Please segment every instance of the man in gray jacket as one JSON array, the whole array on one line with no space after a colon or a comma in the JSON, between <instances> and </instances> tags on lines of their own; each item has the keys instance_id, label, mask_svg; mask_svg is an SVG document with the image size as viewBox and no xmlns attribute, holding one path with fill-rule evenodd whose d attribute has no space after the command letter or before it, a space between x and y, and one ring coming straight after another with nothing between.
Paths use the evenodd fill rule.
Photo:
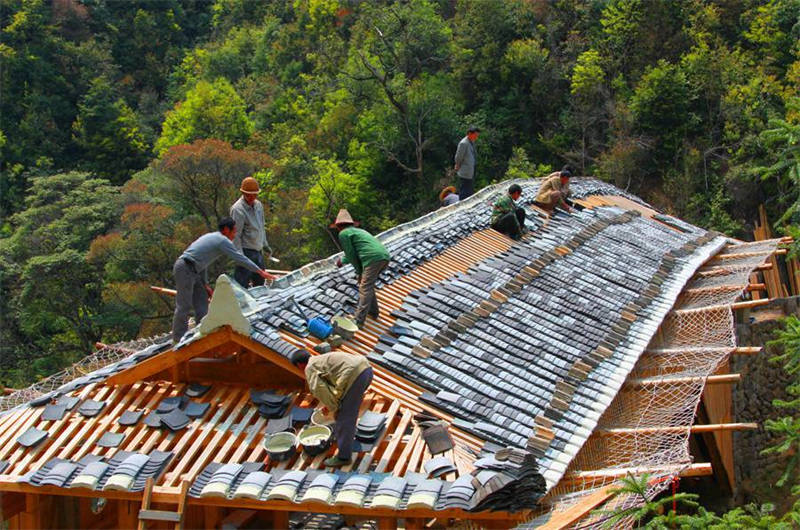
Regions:
<instances>
[{"instance_id":1,"label":"man in gray jacket","mask_svg":"<svg viewBox=\"0 0 800 530\"><path fill-rule=\"evenodd\" d=\"M273 280L275 277L263 270L235 248L232 242L236 232L236 224L230 217L220 220L218 227L219 231L205 234L193 242L176 261L173 268L176 287L176 304L172 327L172 343L177 343L187 331L189 313L194 309L195 319L198 323L208 313L208 297L212 292L207 279L207 268L220 257L227 256L241 266L265 279Z\"/></svg>"},{"instance_id":2,"label":"man in gray jacket","mask_svg":"<svg viewBox=\"0 0 800 530\"><path fill-rule=\"evenodd\" d=\"M480 133L480 129L472 125L467 131L467 135L459 142L455 156L455 169L460 181L459 196L460 200L464 200L474 193L474 180L476 160L476 149L474 143Z\"/></svg>"},{"instance_id":3,"label":"man in gray jacket","mask_svg":"<svg viewBox=\"0 0 800 530\"><path fill-rule=\"evenodd\" d=\"M247 177L242 182L240 189L242 196L230 207L230 215L236 223L236 232L233 242L235 247L260 268L264 269L264 260L263 251L265 250L271 254L271 249L266 239L263 204L256 198L260 190L257 180L252 177ZM264 285L264 279L242 266L236 266L234 273L234 279L242 286L247 288L251 285L256 286Z\"/></svg>"}]
</instances>

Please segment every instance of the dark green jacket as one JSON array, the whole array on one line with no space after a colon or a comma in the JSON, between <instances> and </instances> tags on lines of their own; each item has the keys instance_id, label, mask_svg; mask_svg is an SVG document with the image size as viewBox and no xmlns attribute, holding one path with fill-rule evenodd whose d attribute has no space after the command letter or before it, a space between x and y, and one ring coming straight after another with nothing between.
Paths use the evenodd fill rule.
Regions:
<instances>
[{"instance_id":1,"label":"dark green jacket","mask_svg":"<svg viewBox=\"0 0 800 530\"><path fill-rule=\"evenodd\" d=\"M348 227L340 232L338 238L345 256L342 262L352 264L358 276L362 274L364 268L378 261L389 261L391 257L386 249L379 240L363 229L352 227Z\"/></svg>"},{"instance_id":2,"label":"dark green jacket","mask_svg":"<svg viewBox=\"0 0 800 530\"><path fill-rule=\"evenodd\" d=\"M493 204L491 219L491 224L494 225L501 217L510 212L515 212L518 208L518 207L509 195L504 195ZM519 223L515 216L514 220L519 227Z\"/></svg>"}]
</instances>

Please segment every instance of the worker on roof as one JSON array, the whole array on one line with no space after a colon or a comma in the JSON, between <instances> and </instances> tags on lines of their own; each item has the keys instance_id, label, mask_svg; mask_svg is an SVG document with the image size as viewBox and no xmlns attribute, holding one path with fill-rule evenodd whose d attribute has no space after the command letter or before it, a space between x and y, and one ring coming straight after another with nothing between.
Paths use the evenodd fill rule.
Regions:
<instances>
[{"instance_id":1,"label":"worker on roof","mask_svg":"<svg viewBox=\"0 0 800 530\"><path fill-rule=\"evenodd\" d=\"M330 467L338 467L349 464L352 460L352 451L359 411L365 394L373 378L373 371L365 356L358 354L351 354L338 351L311 357L304 369L310 392L322 403L325 414L333 414L335 418L334 433L337 443L337 454L325 460L324 465ZM303 367L302 362L297 362L298 367Z\"/></svg>"},{"instance_id":2,"label":"worker on roof","mask_svg":"<svg viewBox=\"0 0 800 530\"><path fill-rule=\"evenodd\" d=\"M491 220L491 227L495 230L509 236L515 240L519 240L526 230L525 225L525 214L524 209L516 204L522 194L522 188L517 184L512 184L508 189L507 194L499 199L493 204Z\"/></svg>"},{"instance_id":3,"label":"worker on roof","mask_svg":"<svg viewBox=\"0 0 800 530\"><path fill-rule=\"evenodd\" d=\"M447 186L440 192L439 197L440 202L442 206L448 206L456 203L460 201L460 196L458 195L454 186Z\"/></svg>"},{"instance_id":4,"label":"worker on roof","mask_svg":"<svg viewBox=\"0 0 800 530\"><path fill-rule=\"evenodd\" d=\"M459 178L460 183L459 194L461 200L466 199L474 193L474 179L477 156L475 144L480 132L479 128L475 126L470 126L465 137L460 140L454 158L454 168Z\"/></svg>"},{"instance_id":5,"label":"worker on roof","mask_svg":"<svg viewBox=\"0 0 800 530\"><path fill-rule=\"evenodd\" d=\"M339 230L338 239L344 254L344 258L337 261L338 268L347 263L352 265L358 278L359 290L359 298L354 317L359 329L363 326L368 315L377 320L379 316L379 308L377 299L375 295L375 284L380 274L387 265L391 258L389 253L380 241L366 231L356 227L357 224L346 209L340 209L336 219L331 226Z\"/></svg>"},{"instance_id":6,"label":"worker on roof","mask_svg":"<svg viewBox=\"0 0 800 530\"><path fill-rule=\"evenodd\" d=\"M207 268L221 256L227 256L238 264L264 279L275 280L274 276L263 270L236 248L232 242L236 233L236 223L231 217L225 217L218 222L218 231L205 234L194 241L181 255L176 261L173 268L176 288L176 304L172 327L172 338L173 344L178 342L187 331L189 314L193 309L197 323L208 313L208 298L212 293L207 278Z\"/></svg>"},{"instance_id":7,"label":"worker on roof","mask_svg":"<svg viewBox=\"0 0 800 530\"><path fill-rule=\"evenodd\" d=\"M266 237L263 205L257 198L260 188L256 179L252 177L246 177L242 182L240 188L242 195L230 208L230 217L236 222L236 229L233 241L234 246L260 268L264 269L264 250L271 255L272 251ZM245 267L237 265L234 272L234 279L242 286L247 288L251 285L256 286L264 285L264 279L258 274L251 271Z\"/></svg>"},{"instance_id":8,"label":"worker on roof","mask_svg":"<svg viewBox=\"0 0 800 530\"><path fill-rule=\"evenodd\" d=\"M535 199L534 204L552 214L556 207L560 206L568 212L572 213L572 208L568 203L568 198L571 192L569 186L569 180L572 174L570 166L564 166L561 171L554 172L547 176L542 183Z\"/></svg>"}]
</instances>

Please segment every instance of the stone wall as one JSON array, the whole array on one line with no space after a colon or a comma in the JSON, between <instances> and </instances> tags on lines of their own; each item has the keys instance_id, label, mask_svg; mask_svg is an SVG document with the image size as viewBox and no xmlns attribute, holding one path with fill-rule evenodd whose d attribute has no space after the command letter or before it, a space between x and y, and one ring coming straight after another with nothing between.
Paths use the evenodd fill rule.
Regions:
<instances>
[{"instance_id":1,"label":"stone wall","mask_svg":"<svg viewBox=\"0 0 800 530\"><path fill-rule=\"evenodd\" d=\"M758 355L734 355L731 362L731 371L742 373L742 379L733 389L734 422L757 422L761 426L755 431L734 432L734 455L736 479L735 503L739 504L771 502L775 504L780 514L791 506L790 487L778 488L774 485L785 468L785 458L778 455L762 455L762 450L777 443L779 438L765 430L763 425L767 419L774 419L788 415L789 411L776 408L771 402L775 399L788 399L785 389L790 379L784 372L780 362L770 362L771 358L783 352L776 346L766 346L767 342L775 338L775 330L782 328L780 321L775 319L762 320L759 316L768 313L774 316L790 314L800 315L798 311L798 297L774 300L769 306L763 306L752 312L741 312L738 316L737 329L738 343L742 346L765 346L764 351Z\"/></svg>"}]
</instances>

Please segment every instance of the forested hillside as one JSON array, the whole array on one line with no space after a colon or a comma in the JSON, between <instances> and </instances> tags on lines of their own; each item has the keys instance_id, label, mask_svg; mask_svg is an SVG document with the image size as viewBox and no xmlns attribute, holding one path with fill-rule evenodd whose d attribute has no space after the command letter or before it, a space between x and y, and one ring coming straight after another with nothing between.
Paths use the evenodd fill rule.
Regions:
<instances>
[{"instance_id":1,"label":"forested hillside","mask_svg":"<svg viewBox=\"0 0 800 530\"><path fill-rule=\"evenodd\" d=\"M0 97L0 288L2 384L19 387L88 353L96 340L112 342L165 331L172 302L148 290L149 285L172 286L172 261L194 237L212 228L237 195L240 179L253 173L262 185L271 246L287 268L336 252L326 225L343 205L371 231L379 231L436 207L438 190L452 181L453 154L468 125L479 125L477 186L507 178L540 176L569 162L579 174L597 175L690 222L744 238L761 202L778 228L799 219L795 209L800 181L800 0L372 0L157 0L0 0L2 81Z\"/></svg>"}]
</instances>

